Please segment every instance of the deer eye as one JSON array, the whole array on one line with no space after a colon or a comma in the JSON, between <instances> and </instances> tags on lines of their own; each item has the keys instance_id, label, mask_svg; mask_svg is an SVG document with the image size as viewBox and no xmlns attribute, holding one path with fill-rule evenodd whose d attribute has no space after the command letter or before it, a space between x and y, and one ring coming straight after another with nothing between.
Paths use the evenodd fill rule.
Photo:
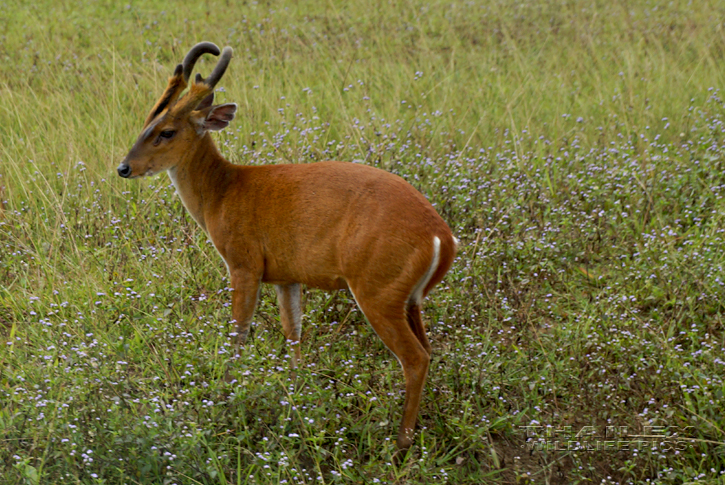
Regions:
<instances>
[{"instance_id":1,"label":"deer eye","mask_svg":"<svg viewBox=\"0 0 725 485\"><path fill-rule=\"evenodd\" d=\"M164 130L159 133L157 137L153 143L154 146L158 146L161 143L162 139L170 139L174 136L176 132L172 130Z\"/></svg>"}]
</instances>

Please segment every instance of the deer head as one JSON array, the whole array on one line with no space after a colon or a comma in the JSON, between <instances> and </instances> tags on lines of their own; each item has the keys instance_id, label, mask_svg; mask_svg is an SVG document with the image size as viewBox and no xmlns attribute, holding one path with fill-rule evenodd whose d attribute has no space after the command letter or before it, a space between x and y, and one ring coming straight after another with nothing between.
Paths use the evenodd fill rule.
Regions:
<instances>
[{"instance_id":1,"label":"deer head","mask_svg":"<svg viewBox=\"0 0 725 485\"><path fill-rule=\"evenodd\" d=\"M201 139L207 136L209 131L217 131L225 128L234 117L238 105L232 103L213 106L214 88L226 70L232 57L232 48L227 46L221 52L221 58L209 77L204 79L199 73L184 96L180 96L187 86L194 66L199 57L206 53L219 55L221 50L212 42L201 42L191 49L169 79L168 86L145 120L144 127L136 142L117 169L119 176L126 178L152 175L171 168L193 156Z\"/></svg>"}]
</instances>

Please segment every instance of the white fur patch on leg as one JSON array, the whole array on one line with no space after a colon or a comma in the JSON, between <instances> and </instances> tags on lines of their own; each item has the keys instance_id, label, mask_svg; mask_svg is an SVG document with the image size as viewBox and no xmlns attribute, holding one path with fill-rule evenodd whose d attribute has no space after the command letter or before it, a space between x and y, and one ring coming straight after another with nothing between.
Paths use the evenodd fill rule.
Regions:
<instances>
[{"instance_id":1,"label":"white fur patch on leg","mask_svg":"<svg viewBox=\"0 0 725 485\"><path fill-rule=\"evenodd\" d=\"M299 287L299 284L295 284L293 288L290 293L294 293L294 296L291 296L291 306L290 304L294 324L295 334L299 340L301 337L301 318L302 314L301 307L301 299Z\"/></svg>"},{"instance_id":2,"label":"white fur patch on leg","mask_svg":"<svg viewBox=\"0 0 725 485\"><path fill-rule=\"evenodd\" d=\"M424 289L430 281L438 267L440 258L440 240L436 235L433 239L433 257L430 265L427 271L415 286L408 300L410 302L417 304L421 304Z\"/></svg>"}]
</instances>

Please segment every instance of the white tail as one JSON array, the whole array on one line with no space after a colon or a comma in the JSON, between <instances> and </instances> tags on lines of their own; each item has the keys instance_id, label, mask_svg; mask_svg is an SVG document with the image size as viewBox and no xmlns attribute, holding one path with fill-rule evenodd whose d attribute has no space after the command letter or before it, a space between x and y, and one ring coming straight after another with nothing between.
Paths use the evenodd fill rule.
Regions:
<instances>
[{"instance_id":1,"label":"white tail","mask_svg":"<svg viewBox=\"0 0 725 485\"><path fill-rule=\"evenodd\" d=\"M213 88L222 76L232 56L232 49L225 46L220 62L206 81L199 75L182 98L195 62L204 53L219 55L219 48L207 42L194 46L170 78L167 89L148 115L141 135L117 169L120 177L131 178L168 171L186 209L208 234L229 269L232 289L232 309L240 344L246 341L261 283L275 284L285 338L296 343L300 340L301 308L301 284L329 290L349 288L373 328L401 363L405 374L406 398L396 445L403 450L410 446L432 351L421 318L421 300L444 276L453 262L457 243L450 230L425 197L398 176L366 165L338 162L267 166L238 166L222 158L208 131L224 129L233 118L237 107L233 104L213 105ZM295 359L300 359L299 346L295 347Z\"/></svg>"}]
</instances>

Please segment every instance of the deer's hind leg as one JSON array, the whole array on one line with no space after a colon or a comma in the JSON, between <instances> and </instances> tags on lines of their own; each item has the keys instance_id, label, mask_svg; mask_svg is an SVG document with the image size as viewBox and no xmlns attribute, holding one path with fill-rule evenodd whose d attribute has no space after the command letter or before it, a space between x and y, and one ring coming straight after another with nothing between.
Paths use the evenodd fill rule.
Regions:
<instances>
[{"instance_id":1,"label":"deer's hind leg","mask_svg":"<svg viewBox=\"0 0 725 485\"><path fill-rule=\"evenodd\" d=\"M391 352L396 356L403 369L405 381L406 396L396 444L399 449L404 450L408 449L412 444L419 407L430 361L430 355L407 320L405 297L400 296L399 301L381 301L380 295L384 292L374 291L366 291L363 285L356 286L351 284L350 288L358 304L378 335Z\"/></svg>"},{"instance_id":2,"label":"deer's hind leg","mask_svg":"<svg viewBox=\"0 0 725 485\"><path fill-rule=\"evenodd\" d=\"M421 309L421 304L409 302L406 308L406 313L407 321L411 329L418 339L421 344L427 352L431 356L432 348L427 336L425 326L422 320Z\"/></svg>"}]
</instances>

